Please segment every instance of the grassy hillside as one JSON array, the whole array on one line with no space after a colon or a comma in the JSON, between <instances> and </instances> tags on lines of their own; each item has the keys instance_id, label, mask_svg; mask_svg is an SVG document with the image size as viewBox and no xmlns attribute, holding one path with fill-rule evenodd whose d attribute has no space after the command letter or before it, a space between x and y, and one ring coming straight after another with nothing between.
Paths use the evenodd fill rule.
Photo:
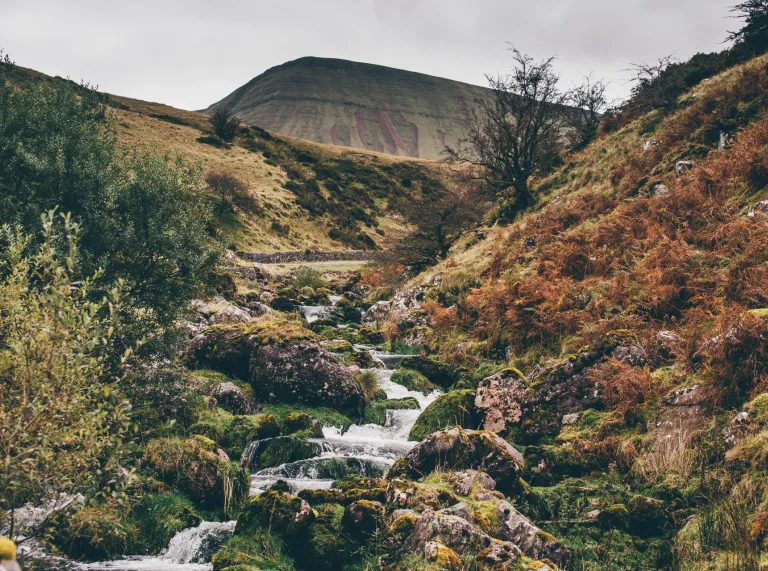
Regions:
<instances>
[{"instance_id":1,"label":"grassy hillside","mask_svg":"<svg viewBox=\"0 0 768 571\"><path fill-rule=\"evenodd\" d=\"M541 203L508 227L491 228L486 239L471 238L455 247L450 258L427 273L443 275L439 286L428 290L425 306L431 317L427 350L470 371L517 367L527 376L529 407L505 435L524 450L535 499L524 509L548 531L564 540L575 557L572 568L632 569L674 566L686 569L756 569L763 563L768 484L764 478L766 430L760 407L768 387L768 108L768 56L761 56L696 85L668 112L654 111L601 136L583 152L567 157L563 168L535 184ZM665 518L663 526L649 533L648 521L633 529L636 494L652 498ZM592 389L575 425L561 424L563 398L579 390L580 378ZM638 363L624 355L583 365L620 339L645 355ZM629 508L630 521L609 518ZM722 132L729 137L726 149L717 149ZM746 417L734 421L737 411L746 411ZM462 389L478 382L467 378ZM423 283L422 275L408 285Z\"/></svg>"},{"instance_id":2,"label":"grassy hillside","mask_svg":"<svg viewBox=\"0 0 768 571\"><path fill-rule=\"evenodd\" d=\"M205 171L226 171L246 182L247 195L227 206L222 214L216 207L217 223L226 243L233 249L251 251L369 249L386 246L404 230L400 213L411 197L440 192L450 173L441 165L424 161L405 160L371 152L319 145L244 126L232 144L226 144L211 136L208 115L181 110L164 105L105 94L104 101L113 109L119 143L126 148L149 149L174 156L179 154L192 163L200 163ZM52 78L24 68L16 68L16 73L50 83L67 81L60 78Z\"/></svg>"}]
</instances>

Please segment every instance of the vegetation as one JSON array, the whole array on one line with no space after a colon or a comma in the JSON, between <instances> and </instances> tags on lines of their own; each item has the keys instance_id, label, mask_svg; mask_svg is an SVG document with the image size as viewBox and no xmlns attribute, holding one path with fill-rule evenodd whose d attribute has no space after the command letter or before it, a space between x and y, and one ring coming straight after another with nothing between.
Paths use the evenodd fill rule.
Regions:
<instances>
[{"instance_id":1,"label":"vegetation","mask_svg":"<svg viewBox=\"0 0 768 571\"><path fill-rule=\"evenodd\" d=\"M229 142L233 140L237 134L240 126L240 120L229 111L223 108L219 108L214 111L211 116L210 121L216 136L222 140Z\"/></svg>"}]
</instances>

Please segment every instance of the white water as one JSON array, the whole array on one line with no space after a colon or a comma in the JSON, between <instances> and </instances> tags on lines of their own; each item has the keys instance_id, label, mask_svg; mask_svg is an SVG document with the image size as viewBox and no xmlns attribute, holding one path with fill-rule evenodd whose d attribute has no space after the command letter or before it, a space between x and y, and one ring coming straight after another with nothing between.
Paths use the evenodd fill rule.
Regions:
<instances>
[{"instance_id":1,"label":"white water","mask_svg":"<svg viewBox=\"0 0 768 571\"><path fill-rule=\"evenodd\" d=\"M303 306L299 306L299 310L306 320L310 324L318 320L328 318L332 315L332 307L328 306Z\"/></svg>"},{"instance_id":2,"label":"white water","mask_svg":"<svg viewBox=\"0 0 768 571\"><path fill-rule=\"evenodd\" d=\"M207 562L220 544L233 535L236 521L222 522L203 522L197 527L186 529L176 534L171 540L167 549L155 557L133 557L115 561L86 564L79 565L81 569L94 571L111 570L134 571L207 571L212 567Z\"/></svg>"},{"instance_id":3,"label":"white water","mask_svg":"<svg viewBox=\"0 0 768 571\"><path fill-rule=\"evenodd\" d=\"M330 489L333 479L323 472L324 462L343 462L350 468L349 472L381 478L394 462L406 454L416 443L408 441L408 436L422 410L437 398L440 393L436 391L428 395L413 391L391 381L392 370L373 369L379 378L379 383L389 399L399 399L411 397L418 401L421 410L388 410L385 424L352 425L346 431L334 426L323 426L324 438L311 439L321 445L322 452L318 457L264 469L252 474L251 494L260 494L278 480L284 480L295 492L305 489Z\"/></svg>"}]
</instances>

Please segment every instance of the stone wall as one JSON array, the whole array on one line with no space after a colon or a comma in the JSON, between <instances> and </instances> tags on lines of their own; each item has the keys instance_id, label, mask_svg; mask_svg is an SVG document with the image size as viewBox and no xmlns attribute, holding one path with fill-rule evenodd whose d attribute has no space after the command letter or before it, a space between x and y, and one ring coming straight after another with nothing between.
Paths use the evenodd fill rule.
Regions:
<instances>
[{"instance_id":1,"label":"stone wall","mask_svg":"<svg viewBox=\"0 0 768 571\"><path fill-rule=\"evenodd\" d=\"M263 252L238 252L238 256L243 259L257 263L268 264L303 262L357 261L369 261L379 259L383 253L379 251L349 250L347 251L291 251L267 253Z\"/></svg>"}]
</instances>

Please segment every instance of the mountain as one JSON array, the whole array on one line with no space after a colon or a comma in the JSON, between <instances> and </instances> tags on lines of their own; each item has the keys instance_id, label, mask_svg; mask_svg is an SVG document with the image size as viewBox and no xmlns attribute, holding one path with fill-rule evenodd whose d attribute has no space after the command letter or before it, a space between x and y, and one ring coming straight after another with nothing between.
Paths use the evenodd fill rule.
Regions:
<instances>
[{"instance_id":1,"label":"mountain","mask_svg":"<svg viewBox=\"0 0 768 571\"><path fill-rule=\"evenodd\" d=\"M455 81L388 67L337 59L305 57L271 68L207 109L209 113L218 108L225 108L235 113L244 122L275 132L319 143L359 148L395 155L433 159L439 159L446 144L453 144L464 134L470 110L491 93L488 89Z\"/></svg>"}]
</instances>

